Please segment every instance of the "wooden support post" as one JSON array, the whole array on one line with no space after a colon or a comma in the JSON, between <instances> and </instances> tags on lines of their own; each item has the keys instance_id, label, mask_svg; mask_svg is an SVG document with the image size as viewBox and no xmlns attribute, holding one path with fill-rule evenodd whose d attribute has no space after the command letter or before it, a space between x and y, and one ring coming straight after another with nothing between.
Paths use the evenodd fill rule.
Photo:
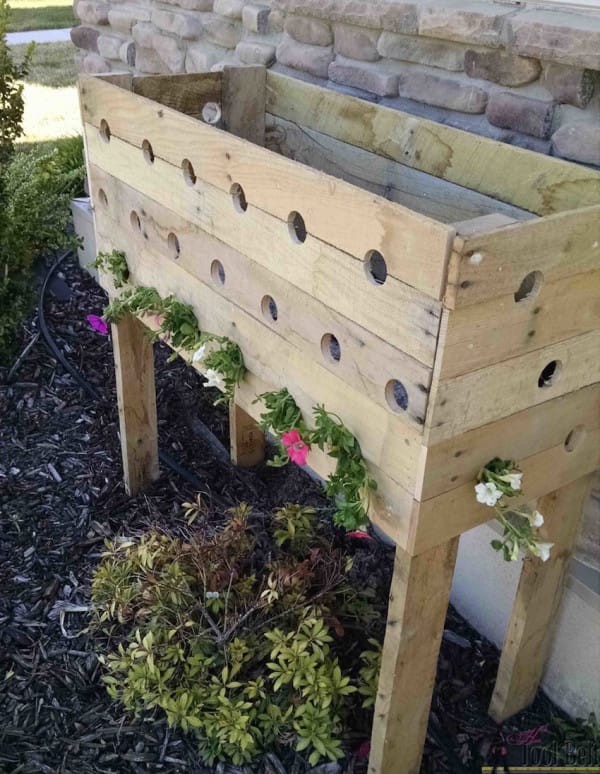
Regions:
<instances>
[{"instance_id":1,"label":"wooden support post","mask_svg":"<svg viewBox=\"0 0 600 774\"><path fill-rule=\"evenodd\" d=\"M228 132L260 146L264 146L265 140L266 68L262 66L253 66L237 67L229 66L224 68L222 86L222 108L224 127Z\"/></svg>"},{"instance_id":2,"label":"wooden support post","mask_svg":"<svg viewBox=\"0 0 600 774\"><path fill-rule=\"evenodd\" d=\"M265 435L255 420L244 410L232 400L229 411L230 421L230 445L232 462L241 467L252 467L262 462L264 458L265 444Z\"/></svg>"},{"instance_id":3,"label":"wooden support post","mask_svg":"<svg viewBox=\"0 0 600 774\"><path fill-rule=\"evenodd\" d=\"M459 538L454 538L417 556L411 556L397 546L377 699L375 708L369 766L369 774L418 774L423 750L440 646L447 609Z\"/></svg>"},{"instance_id":4,"label":"wooden support post","mask_svg":"<svg viewBox=\"0 0 600 774\"><path fill-rule=\"evenodd\" d=\"M144 325L129 314L112 327L112 335L119 413L121 446L126 490L130 495L134 495L159 476L156 402L152 343L145 331Z\"/></svg>"},{"instance_id":5,"label":"wooden support post","mask_svg":"<svg viewBox=\"0 0 600 774\"><path fill-rule=\"evenodd\" d=\"M582 511L591 486L591 476L577 480L540 499L537 506L545 519L543 530L544 538L554 543L549 560L545 562L533 557L524 560L517 592L501 656L497 679L488 712L496 722L501 722L527 706L534 700L542 675L552 641L553 627L560 605L565 578L574 545L578 535Z\"/></svg>"}]
</instances>

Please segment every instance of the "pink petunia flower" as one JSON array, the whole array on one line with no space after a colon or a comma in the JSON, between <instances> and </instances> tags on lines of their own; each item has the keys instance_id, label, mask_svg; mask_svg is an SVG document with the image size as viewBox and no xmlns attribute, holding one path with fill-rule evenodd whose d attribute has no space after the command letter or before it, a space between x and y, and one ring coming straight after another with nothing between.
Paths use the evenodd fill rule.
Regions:
<instances>
[{"instance_id":1,"label":"pink petunia flower","mask_svg":"<svg viewBox=\"0 0 600 774\"><path fill-rule=\"evenodd\" d=\"M368 760L370 755L370 751L371 745L369 741L364 741L359 747L356 752L356 757L360 760Z\"/></svg>"},{"instance_id":2,"label":"pink petunia flower","mask_svg":"<svg viewBox=\"0 0 600 774\"><path fill-rule=\"evenodd\" d=\"M96 315L89 314L86 319L91 328L100 334L106 336L108 335L109 330L107 322L101 317Z\"/></svg>"},{"instance_id":3,"label":"pink petunia flower","mask_svg":"<svg viewBox=\"0 0 600 774\"><path fill-rule=\"evenodd\" d=\"M307 445L302 439L301 435L298 430L292 430L282 434L281 440L291 461L300 466L305 466L309 449Z\"/></svg>"},{"instance_id":4,"label":"pink petunia flower","mask_svg":"<svg viewBox=\"0 0 600 774\"><path fill-rule=\"evenodd\" d=\"M366 540L373 540L372 536L368 534L368 532L361 530L354 530L356 531L351 531L347 533L347 537Z\"/></svg>"}]
</instances>

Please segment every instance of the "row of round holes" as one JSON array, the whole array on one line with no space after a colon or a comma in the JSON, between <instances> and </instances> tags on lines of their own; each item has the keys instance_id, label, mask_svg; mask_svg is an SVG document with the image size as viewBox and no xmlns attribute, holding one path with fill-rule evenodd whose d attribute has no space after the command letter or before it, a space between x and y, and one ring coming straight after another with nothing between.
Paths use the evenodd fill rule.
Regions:
<instances>
[{"instance_id":1,"label":"row of round holes","mask_svg":"<svg viewBox=\"0 0 600 774\"><path fill-rule=\"evenodd\" d=\"M408 407L408 394L403 384L398 380L390 380L385 389L386 400L391 409L395 411L405 411ZM331 333L325 333L321 340L321 351L325 359L332 364L338 364L341 359L341 347L336 336ZM542 370L538 378L538 387L542 389L554 386L562 370L562 362L558 360L552 360ZM275 323L278 319L278 307L272 296L266 294L261 301L261 310L264 318ZM226 279L225 270L221 262L216 259L212 262L210 271L213 281L217 284L224 286ZM177 260L180 255L180 245L178 237L174 232L170 232L167 237L167 245L172 258ZM141 222L138 214L134 209L130 214L130 222L133 229L141 232ZM109 205L104 189L99 189L98 193L100 201L104 206Z\"/></svg>"},{"instance_id":2,"label":"row of round holes","mask_svg":"<svg viewBox=\"0 0 600 774\"><path fill-rule=\"evenodd\" d=\"M378 250L370 250L365 257L365 270L368 278L375 284L380 285L384 284L387 278L387 266L383 256ZM513 296L516 303L532 300L539 292L544 280L542 272L534 271L527 274ZM293 241L297 244L305 243L308 234L303 216L295 210L288 215L288 230ZM248 204L244 190L240 184L233 183L230 190L235 210L241 214L247 212ZM182 161L181 167L185 182L190 186L194 186L198 180L192 164L187 158ZM145 138L142 143L142 153L147 163L153 164L155 159L154 153L151 143ZM105 142L110 142L111 136L110 128L106 120L102 119L100 123L100 135ZM480 263L483 257L480 253L473 253L470 258L471 263Z\"/></svg>"}]
</instances>

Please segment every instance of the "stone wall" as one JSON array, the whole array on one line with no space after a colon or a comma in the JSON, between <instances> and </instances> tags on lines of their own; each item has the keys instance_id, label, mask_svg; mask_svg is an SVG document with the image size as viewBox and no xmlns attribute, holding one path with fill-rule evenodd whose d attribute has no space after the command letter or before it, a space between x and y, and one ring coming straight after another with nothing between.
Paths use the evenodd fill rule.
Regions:
<instances>
[{"instance_id":1,"label":"stone wall","mask_svg":"<svg viewBox=\"0 0 600 774\"><path fill-rule=\"evenodd\" d=\"M87 73L128 69L143 73L174 73L216 70L227 64L263 64L284 72L328 84L413 113L500 140L583 163L600 166L600 13L592 11L530 9L486 0L475 2L468 0L318 0L120 0L75 0L75 11L82 24L72 30L73 41L81 50L80 68Z\"/></svg>"}]
</instances>

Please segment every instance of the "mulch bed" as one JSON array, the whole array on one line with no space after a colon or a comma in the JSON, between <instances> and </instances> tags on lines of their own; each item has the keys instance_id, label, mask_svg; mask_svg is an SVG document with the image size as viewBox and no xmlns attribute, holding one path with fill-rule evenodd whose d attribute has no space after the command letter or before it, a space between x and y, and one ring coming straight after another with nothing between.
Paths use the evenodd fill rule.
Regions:
<instances>
[{"instance_id":1,"label":"mulch bed","mask_svg":"<svg viewBox=\"0 0 600 774\"><path fill-rule=\"evenodd\" d=\"M193 740L167 727L163 719L134 720L109 698L100 681L101 672L92 635L88 633L90 577L108 535L131 534L152 526L186 524L179 503L193 499L198 491L165 467L151 489L130 499L123 488L111 342L88 329L86 314L101 313L106 298L97 285L69 258L49 292L45 309L50 329L70 360L105 397L102 403L94 404L48 353L41 338L32 347L9 384L6 371L0 373L0 774L135 772L207 772L198 760ZM202 481L201 496L215 517L242 500L265 512L288 502L300 502L327 509L319 486L297 468L276 469L264 466L252 471L235 469L228 460L228 424L226 410L212 405L215 395L202 387L202 379L180 361L167 363L168 351L156 345L160 446ZM440 659L423 772L475 772L499 738L498 729L485 713L499 661L497 650L450 608ZM360 542L361 564L366 583L390 584L393 554L384 544ZM556 710L542 694L531 709L510 721L509 730L525 730L549 723ZM302 773L305 769L299 757L292 763L269 756L253 769L268 774ZM351 755L341 766L320 767L319 772L365 771L365 763ZM24 332L24 345L38 332L35 316Z\"/></svg>"}]
</instances>

